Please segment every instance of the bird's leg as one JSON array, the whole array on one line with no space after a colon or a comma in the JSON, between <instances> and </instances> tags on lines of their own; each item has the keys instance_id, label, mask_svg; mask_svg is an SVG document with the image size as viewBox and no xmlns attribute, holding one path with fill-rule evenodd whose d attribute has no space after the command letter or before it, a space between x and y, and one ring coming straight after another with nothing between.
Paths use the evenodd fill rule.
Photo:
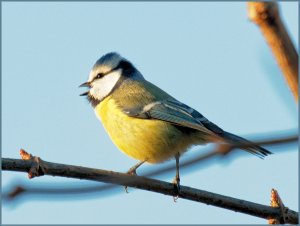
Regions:
<instances>
[{"instance_id":1,"label":"bird's leg","mask_svg":"<svg viewBox=\"0 0 300 226\"><path fill-rule=\"evenodd\" d=\"M142 160L144 161L141 161L136 164L127 171L127 174L136 175L138 175L136 173L136 169L142 165L142 164L146 162L146 160Z\"/></svg>"},{"instance_id":2,"label":"bird's leg","mask_svg":"<svg viewBox=\"0 0 300 226\"><path fill-rule=\"evenodd\" d=\"M180 183L179 168L179 159L180 155L178 152L175 156L176 164L176 175L173 181L174 186L176 190L177 195L178 196L174 197L174 201L176 201L177 197L178 198L180 190Z\"/></svg>"},{"instance_id":3,"label":"bird's leg","mask_svg":"<svg viewBox=\"0 0 300 226\"><path fill-rule=\"evenodd\" d=\"M127 171L126 173L130 175L137 175L136 170L136 169L142 165L142 164L146 162L146 160L142 160L144 161L141 161L136 164ZM127 186L123 187L125 188L126 193L128 193Z\"/></svg>"}]
</instances>

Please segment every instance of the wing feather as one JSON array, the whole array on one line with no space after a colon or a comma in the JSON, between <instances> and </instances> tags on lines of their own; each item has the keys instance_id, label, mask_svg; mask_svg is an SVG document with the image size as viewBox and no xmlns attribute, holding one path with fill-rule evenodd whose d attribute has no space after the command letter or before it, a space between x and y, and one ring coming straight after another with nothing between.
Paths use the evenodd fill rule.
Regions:
<instances>
[{"instance_id":1,"label":"wing feather","mask_svg":"<svg viewBox=\"0 0 300 226\"><path fill-rule=\"evenodd\" d=\"M171 123L175 125L189 128L197 130L207 134L213 135L214 133L204 126L201 121L208 121L202 114L200 118L195 118L192 114L195 110L175 100L170 100L166 99L168 100L154 102L147 105L141 110L137 109L127 109L126 112L129 116L140 118L155 119L165 121Z\"/></svg>"}]
</instances>

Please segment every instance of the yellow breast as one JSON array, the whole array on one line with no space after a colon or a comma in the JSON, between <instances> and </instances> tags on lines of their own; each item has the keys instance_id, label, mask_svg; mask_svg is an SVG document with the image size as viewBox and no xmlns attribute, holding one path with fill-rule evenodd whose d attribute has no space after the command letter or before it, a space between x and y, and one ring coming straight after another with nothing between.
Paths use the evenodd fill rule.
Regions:
<instances>
[{"instance_id":1,"label":"yellow breast","mask_svg":"<svg viewBox=\"0 0 300 226\"><path fill-rule=\"evenodd\" d=\"M122 112L113 99L108 97L95 107L96 116L100 117L103 125L112 140L117 147L126 154L134 158L142 161L145 160L150 163L161 162L172 157L177 153L184 152L192 144L194 139L188 139L184 133L177 129L172 125L166 122L158 120L141 119L128 116Z\"/></svg>"}]
</instances>

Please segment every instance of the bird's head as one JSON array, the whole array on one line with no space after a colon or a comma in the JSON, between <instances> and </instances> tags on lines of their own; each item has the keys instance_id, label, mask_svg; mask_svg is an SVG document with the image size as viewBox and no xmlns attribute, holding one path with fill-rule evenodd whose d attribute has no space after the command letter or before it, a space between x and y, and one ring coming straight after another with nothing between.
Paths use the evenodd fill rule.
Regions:
<instances>
[{"instance_id":1,"label":"bird's head","mask_svg":"<svg viewBox=\"0 0 300 226\"><path fill-rule=\"evenodd\" d=\"M80 87L86 87L91 88L86 92L81 94L82 97L87 95L89 100L100 102L111 93L117 84L123 80L121 79L137 76L138 73L140 77L142 77L137 71L133 65L129 61L122 57L118 53L112 52L103 56L97 60L92 69L89 75L88 81L80 85Z\"/></svg>"}]
</instances>

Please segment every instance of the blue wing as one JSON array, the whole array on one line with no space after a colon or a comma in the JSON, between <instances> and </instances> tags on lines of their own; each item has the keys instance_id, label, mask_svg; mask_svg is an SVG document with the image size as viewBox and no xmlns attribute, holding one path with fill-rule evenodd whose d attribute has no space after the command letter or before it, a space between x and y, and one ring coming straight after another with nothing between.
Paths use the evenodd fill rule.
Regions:
<instances>
[{"instance_id":1,"label":"blue wing","mask_svg":"<svg viewBox=\"0 0 300 226\"><path fill-rule=\"evenodd\" d=\"M165 121L171 123L175 125L197 130L204 133L215 137L215 134L222 133L223 130L211 122L207 119L201 114L195 110L180 102L174 99L166 99L168 100L154 102L147 105L141 110L139 109L130 109L125 111L126 114L132 117L147 119L156 119Z\"/></svg>"},{"instance_id":2,"label":"blue wing","mask_svg":"<svg viewBox=\"0 0 300 226\"><path fill-rule=\"evenodd\" d=\"M138 109L131 109L124 112L130 116L145 119L156 119L165 121L171 123L175 125L192 129L197 130L215 139L218 138L222 138L230 143L247 145L248 146L242 149L247 151L261 158L269 154L273 154L271 152L243 138L227 132L222 129L210 121L197 111L182 103L174 99L168 99L161 101L153 102L145 106L142 110Z\"/></svg>"}]
</instances>

